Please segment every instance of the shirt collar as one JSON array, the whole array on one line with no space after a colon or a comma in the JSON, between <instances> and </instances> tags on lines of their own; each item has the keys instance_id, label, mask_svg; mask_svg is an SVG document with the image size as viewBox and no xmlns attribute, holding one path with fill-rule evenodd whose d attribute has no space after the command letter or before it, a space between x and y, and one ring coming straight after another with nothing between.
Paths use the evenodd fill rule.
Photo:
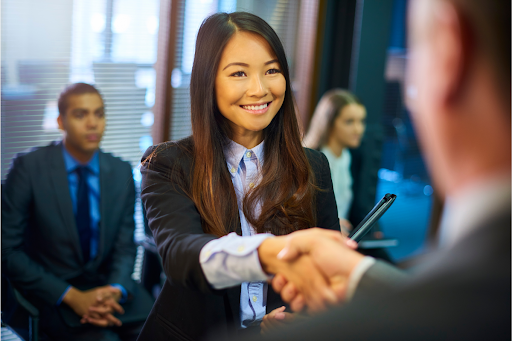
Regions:
<instances>
[{"instance_id":1,"label":"shirt collar","mask_svg":"<svg viewBox=\"0 0 512 341\"><path fill-rule=\"evenodd\" d=\"M81 166L86 166L89 171L96 175L100 174L99 173L99 154L97 150L91 159L86 164L82 164L71 155L67 150L63 142L62 144L62 150L64 158L67 173L71 173Z\"/></svg>"},{"instance_id":2,"label":"shirt collar","mask_svg":"<svg viewBox=\"0 0 512 341\"><path fill-rule=\"evenodd\" d=\"M323 146L320 150L327 158L330 163L344 159L346 159L350 152L348 148L343 148L342 151L341 155L339 157L334 154L329 147L325 146Z\"/></svg>"},{"instance_id":3,"label":"shirt collar","mask_svg":"<svg viewBox=\"0 0 512 341\"><path fill-rule=\"evenodd\" d=\"M241 145L231 140L230 139L225 146L223 150L229 169L233 168L238 169L240 162L243 158L247 151L252 151L256 156L261 166L263 162L263 159L264 141L263 141L258 145L253 148L248 149Z\"/></svg>"},{"instance_id":4,"label":"shirt collar","mask_svg":"<svg viewBox=\"0 0 512 341\"><path fill-rule=\"evenodd\" d=\"M450 247L459 241L483 223L487 219L498 213L505 207L510 207L511 203L511 186L510 179L501 179L497 178L478 182L471 186L469 186L455 195L446 198L443 215L440 225L440 245L443 247Z\"/></svg>"}]
</instances>

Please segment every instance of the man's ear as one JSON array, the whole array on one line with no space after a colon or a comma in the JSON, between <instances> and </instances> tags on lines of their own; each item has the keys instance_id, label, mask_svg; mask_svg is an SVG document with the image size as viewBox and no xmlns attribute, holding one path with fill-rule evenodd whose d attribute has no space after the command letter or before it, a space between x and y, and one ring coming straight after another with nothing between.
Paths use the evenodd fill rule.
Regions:
<instances>
[{"instance_id":1,"label":"man's ear","mask_svg":"<svg viewBox=\"0 0 512 341\"><path fill-rule=\"evenodd\" d=\"M63 118L61 114L59 114L57 118L58 128L63 131L65 130L64 127L63 122Z\"/></svg>"},{"instance_id":2,"label":"man's ear","mask_svg":"<svg viewBox=\"0 0 512 341\"><path fill-rule=\"evenodd\" d=\"M433 10L434 25L433 30L435 31L433 45L438 67L437 74L439 81L437 85L441 101L450 102L457 100L461 96L465 89L466 79L469 75L470 42L467 22L458 9L449 1L436 1Z\"/></svg>"}]
</instances>

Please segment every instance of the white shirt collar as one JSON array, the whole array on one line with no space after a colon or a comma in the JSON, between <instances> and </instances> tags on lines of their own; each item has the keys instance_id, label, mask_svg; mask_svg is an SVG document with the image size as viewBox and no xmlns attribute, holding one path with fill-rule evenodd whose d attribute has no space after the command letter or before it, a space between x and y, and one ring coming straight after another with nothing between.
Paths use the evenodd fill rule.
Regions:
<instances>
[{"instance_id":1,"label":"white shirt collar","mask_svg":"<svg viewBox=\"0 0 512 341\"><path fill-rule=\"evenodd\" d=\"M495 179L481 181L462 190L456 194L446 199L443 215L440 227L440 247L450 247L465 237L478 227L482 222L503 210L505 208L511 206L511 184L510 179Z\"/></svg>"},{"instance_id":2,"label":"white shirt collar","mask_svg":"<svg viewBox=\"0 0 512 341\"><path fill-rule=\"evenodd\" d=\"M231 140L230 139L224 147L223 151L228 165L228 169L234 168L238 169L240 162L248 151L252 151L256 156L261 166L263 161L264 140L258 145L251 149L248 149L241 145Z\"/></svg>"}]
</instances>

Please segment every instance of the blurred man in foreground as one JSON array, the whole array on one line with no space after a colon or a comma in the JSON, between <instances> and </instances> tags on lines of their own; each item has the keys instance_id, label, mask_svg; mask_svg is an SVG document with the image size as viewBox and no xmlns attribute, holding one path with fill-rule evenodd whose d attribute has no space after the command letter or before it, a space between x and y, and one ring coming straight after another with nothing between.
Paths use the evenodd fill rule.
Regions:
<instances>
[{"instance_id":1,"label":"blurred man in foreground","mask_svg":"<svg viewBox=\"0 0 512 341\"><path fill-rule=\"evenodd\" d=\"M60 95L58 125L64 133L63 140L16 155L2 191L2 270L14 285L40 309L41 329L53 340L135 340L152 305L151 297L130 277L133 271L136 249L133 238L135 193L130 164L103 152L99 148L105 127L105 110L103 100L97 89L88 84L76 83L66 88Z\"/></svg>"},{"instance_id":2,"label":"blurred man in foreground","mask_svg":"<svg viewBox=\"0 0 512 341\"><path fill-rule=\"evenodd\" d=\"M511 169L510 0L411 0L409 16L409 54L407 99L429 168L437 190L444 195L446 203L441 229L439 250L408 279L390 266L359 254L346 246L337 235L319 230L299 231L288 236L269 239L259 247L263 250L273 244L286 245L277 259L293 262L304 255L308 255L330 280L344 278L346 284L340 293L352 299L349 303L293 327L276 331L269 340L342 340L437 340L441 339L486 340L510 339L511 311L511 253ZM285 275L274 277L273 286L296 311L308 304L309 293ZM264 269L273 261L262 252L260 259ZM275 319L286 321L285 315Z\"/></svg>"}]
</instances>

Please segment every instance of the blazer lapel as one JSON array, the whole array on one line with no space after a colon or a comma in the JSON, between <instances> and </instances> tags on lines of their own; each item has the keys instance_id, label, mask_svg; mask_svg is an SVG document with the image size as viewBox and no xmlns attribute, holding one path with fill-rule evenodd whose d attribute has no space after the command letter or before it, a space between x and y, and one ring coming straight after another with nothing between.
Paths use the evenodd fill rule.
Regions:
<instances>
[{"instance_id":1,"label":"blazer lapel","mask_svg":"<svg viewBox=\"0 0 512 341\"><path fill-rule=\"evenodd\" d=\"M241 287L239 284L238 286L226 289L227 291L226 292L227 304L231 313L232 314L233 324L238 328L239 328L241 324L240 317L240 303Z\"/></svg>"},{"instance_id":2,"label":"blazer lapel","mask_svg":"<svg viewBox=\"0 0 512 341\"><path fill-rule=\"evenodd\" d=\"M108 160L103 152L99 151L99 158L100 172L99 176L100 182L100 218L99 229L100 235L98 249L98 254L96 258L96 262L99 262L103 257L104 252L105 248L106 232L106 228L108 225L109 212L108 207L109 203L114 199L112 197L113 193L108 189L110 188L109 184L115 182L114 174L112 174L110 165L108 162Z\"/></svg>"},{"instance_id":3,"label":"blazer lapel","mask_svg":"<svg viewBox=\"0 0 512 341\"><path fill-rule=\"evenodd\" d=\"M232 288L227 289L225 298L226 297L227 301L225 303L229 308L232 315L233 323L237 328L241 325L240 316L240 304L241 286L239 285ZM235 222L235 226L231 227L230 231L235 231L238 235L242 236L242 234L240 217L238 213L236 216L237 218Z\"/></svg>"},{"instance_id":4,"label":"blazer lapel","mask_svg":"<svg viewBox=\"0 0 512 341\"><path fill-rule=\"evenodd\" d=\"M52 167L51 178L52 183L55 193L59 208L60 214L67 232L70 236L70 240L73 244L76 252L81 262L83 262L83 256L81 250L78 233L76 225L70 193L67 174L61 148L63 144L59 143L53 147L48 149L48 156Z\"/></svg>"}]
</instances>

